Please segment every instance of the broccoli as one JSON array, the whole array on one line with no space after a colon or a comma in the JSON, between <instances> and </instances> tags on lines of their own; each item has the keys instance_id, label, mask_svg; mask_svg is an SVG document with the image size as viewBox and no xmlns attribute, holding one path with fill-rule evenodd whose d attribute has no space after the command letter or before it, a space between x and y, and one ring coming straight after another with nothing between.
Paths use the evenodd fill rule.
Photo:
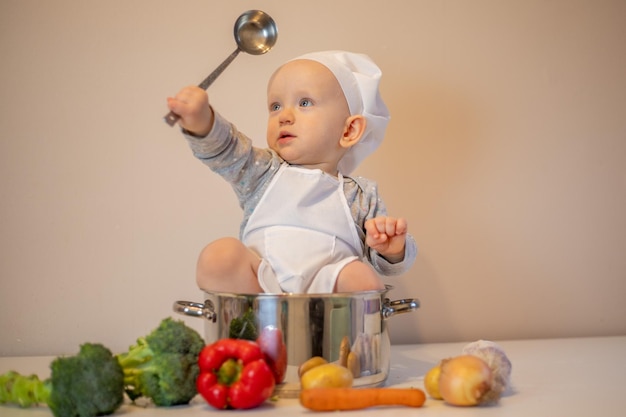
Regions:
<instances>
[{"instance_id":1,"label":"broccoli","mask_svg":"<svg viewBox=\"0 0 626 417\"><path fill-rule=\"evenodd\" d=\"M47 404L55 417L91 417L111 414L115 412L123 402L124 394L124 374L118 362L109 349L100 344L87 343L80 346L80 351L76 356L64 357L58 357L50 364L51 372L51 378L41 381L37 375L24 376L14 371L10 371L0 376L0 404L9 403L16 404L22 407L28 407L39 404Z\"/></svg>"},{"instance_id":2,"label":"broccoli","mask_svg":"<svg viewBox=\"0 0 626 417\"><path fill-rule=\"evenodd\" d=\"M137 343L129 348L128 352L116 356L123 370L125 391L132 401L140 397L150 398L156 406L169 406L186 404L197 394L196 381L199 372L198 361L198 356L205 344L201 336L194 330L186 326L183 322L166 318L149 335L137 339Z\"/></svg>"},{"instance_id":3,"label":"broccoli","mask_svg":"<svg viewBox=\"0 0 626 417\"><path fill-rule=\"evenodd\" d=\"M256 325L256 317L251 307L241 316L232 319L230 324L229 331L229 338L243 339L255 341L258 337L258 333Z\"/></svg>"}]
</instances>

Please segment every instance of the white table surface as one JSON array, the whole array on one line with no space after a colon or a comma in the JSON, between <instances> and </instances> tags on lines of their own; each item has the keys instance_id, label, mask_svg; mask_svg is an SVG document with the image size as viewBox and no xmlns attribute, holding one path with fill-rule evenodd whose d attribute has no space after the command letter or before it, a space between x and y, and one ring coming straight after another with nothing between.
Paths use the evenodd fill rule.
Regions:
<instances>
[{"instance_id":1,"label":"white table surface","mask_svg":"<svg viewBox=\"0 0 626 417\"><path fill-rule=\"evenodd\" d=\"M621 417L626 416L626 336L618 337L557 339L511 341L498 341L509 357L513 365L512 378L512 390L503 397L498 405L487 407L454 407L429 398L422 408L388 407L379 407L343 413L347 415L406 416L457 416L540 417L544 416L565 417ZM444 343L446 344L394 345L391 351L391 368L386 387L418 387L423 389L423 378L426 372L442 358L458 355L465 343ZM252 410L238 411L218 411L205 404L199 395L192 401L191 405L165 408L124 404L115 415L182 417L199 417L219 412L228 417L249 416L310 416L316 414L301 407L297 399L279 399ZM0 374L12 369L24 374L35 373L44 378L49 376L49 365L53 357L0 357ZM0 417L51 417L51 412L44 406L26 409L10 406L0 406Z\"/></svg>"}]
</instances>

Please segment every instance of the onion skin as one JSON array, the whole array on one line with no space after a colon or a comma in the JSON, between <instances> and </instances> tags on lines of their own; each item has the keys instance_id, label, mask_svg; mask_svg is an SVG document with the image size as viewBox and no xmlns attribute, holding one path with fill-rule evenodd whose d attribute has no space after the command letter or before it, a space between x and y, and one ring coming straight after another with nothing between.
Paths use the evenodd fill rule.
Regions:
<instances>
[{"instance_id":1,"label":"onion skin","mask_svg":"<svg viewBox=\"0 0 626 417\"><path fill-rule=\"evenodd\" d=\"M460 406L469 406L482 405L497 402L500 397L500 391L493 390L493 374L487 363L479 357L472 355L462 355L449 359L444 359L441 363L441 373L439 379L439 392L444 401L451 405Z\"/></svg>"}]
</instances>

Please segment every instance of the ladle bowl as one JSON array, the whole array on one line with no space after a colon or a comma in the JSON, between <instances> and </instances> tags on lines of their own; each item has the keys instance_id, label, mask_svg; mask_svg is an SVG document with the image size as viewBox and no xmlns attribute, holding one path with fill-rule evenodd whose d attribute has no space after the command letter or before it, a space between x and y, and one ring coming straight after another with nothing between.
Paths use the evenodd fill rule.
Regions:
<instances>
[{"instance_id":1,"label":"ladle bowl","mask_svg":"<svg viewBox=\"0 0 626 417\"><path fill-rule=\"evenodd\" d=\"M265 12L258 10L251 10L242 14L235 23L234 28L234 36L239 50L243 51L249 54L256 55L264 54L270 50L276 42L277 38L277 28L273 19Z\"/></svg>"},{"instance_id":2,"label":"ladle bowl","mask_svg":"<svg viewBox=\"0 0 626 417\"><path fill-rule=\"evenodd\" d=\"M269 51L275 44L278 36L277 27L273 19L266 13L260 10L249 10L240 15L236 21L234 27L234 35L237 45L237 49L230 55L208 76L197 86L206 90L236 57L242 51L252 55L262 55ZM170 111L164 118L168 125L173 126L179 120L180 116Z\"/></svg>"}]
</instances>

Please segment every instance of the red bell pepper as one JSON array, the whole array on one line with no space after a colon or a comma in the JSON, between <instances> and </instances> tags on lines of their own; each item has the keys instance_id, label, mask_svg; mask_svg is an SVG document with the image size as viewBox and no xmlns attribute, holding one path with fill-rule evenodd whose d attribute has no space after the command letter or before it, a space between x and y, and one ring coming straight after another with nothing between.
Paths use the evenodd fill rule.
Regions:
<instances>
[{"instance_id":1,"label":"red bell pepper","mask_svg":"<svg viewBox=\"0 0 626 417\"><path fill-rule=\"evenodd\" d=\"M196 382L197 390L209 404L218 409L234 408L239 409L247 409L257 407L265 401L272 395L275 385L275 380L272 371L266 362L264 354L257 343L242 339L222 339L210 345L205 346L200 353L198 360L200 373Z\"/></svg>"},{"instance_id":2,"label":"red bell pepper","mask_svg":"<svg viewBox=\"0 0 626 417\"><path fill-rule=\"evenodd\" d=\"M271 325L263 328L260 333L257 342L265 356L266 361L270 367L274 375L276 384L280 384L284 380L287 368L287 351L286 346L283 340L283 332L276 327Z\"/></svg>"}]
</instances>

